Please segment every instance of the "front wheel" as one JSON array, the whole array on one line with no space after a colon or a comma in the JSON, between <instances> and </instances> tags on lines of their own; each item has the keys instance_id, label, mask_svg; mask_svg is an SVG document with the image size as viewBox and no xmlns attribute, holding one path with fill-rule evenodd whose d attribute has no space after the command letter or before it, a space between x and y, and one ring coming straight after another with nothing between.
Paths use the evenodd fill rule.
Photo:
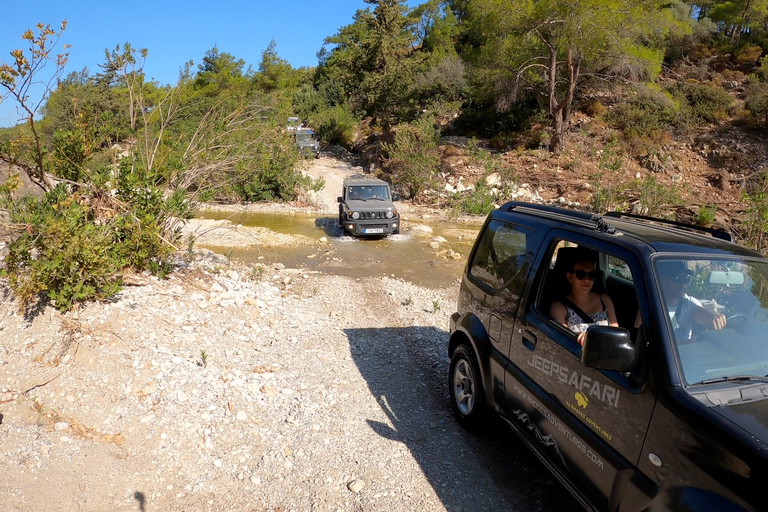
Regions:
<instances>
[{"instance_id":1,"label":"front wheel","mask_svg":"<svg viewBox=\"0 0 768 512\"><path fill-rule=\"evenodd\" d=\"M449 390L453 412L459 423L470 429L477 426L485 414L486 405L481 376L476 356L469 346L462 344L453 352L449 369Z\"/></svg>"}]
</instances>

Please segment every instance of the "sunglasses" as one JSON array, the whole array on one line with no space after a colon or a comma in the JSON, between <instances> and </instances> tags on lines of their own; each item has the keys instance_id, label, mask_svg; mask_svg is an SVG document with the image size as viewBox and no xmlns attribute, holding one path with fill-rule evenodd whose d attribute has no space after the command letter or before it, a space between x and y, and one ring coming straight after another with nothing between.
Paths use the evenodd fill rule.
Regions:
<instances>
[{"instance_id":1,"label":"sunglasses","mask_svg":"<svg viewBox=\"0 0 768 512\"><path fill-rule=\"evenodd\" d=\"M691 274L685 273L680 273L682 274L670 275L672 276L667 276L670 281L680 284L681 283L686 284L690 283L691 278Z\"/></svg>"},{"instance_id":2,"label":"sunglasses","mask_svg":"<svg viewBox=\"0 0 768 512\"><path fill-rule=\"evenodd\" d=\"M582 270L576 270L571 273L579 280L583 280L588 278L591 282L597 280L601 273L597 269L589 272Z\"/></svg>"}]
</instances>

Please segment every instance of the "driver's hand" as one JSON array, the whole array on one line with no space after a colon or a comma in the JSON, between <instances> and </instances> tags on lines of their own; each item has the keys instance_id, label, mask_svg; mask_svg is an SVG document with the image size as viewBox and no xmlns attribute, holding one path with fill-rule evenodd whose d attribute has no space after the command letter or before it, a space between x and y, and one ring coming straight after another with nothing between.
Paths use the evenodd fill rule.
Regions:
<instances>
[{"instance_id":1,"label":"driver's hand","mask_svg":"<svg viewBox=\"0 0 768 512\"><path fill-rule=\"evenodd\" d=\"M718 313L714 313L713 315L712 322L712 327L715 329L723 329L726 325L726 316L722 314Z\"/></svg>"}]
</instances>

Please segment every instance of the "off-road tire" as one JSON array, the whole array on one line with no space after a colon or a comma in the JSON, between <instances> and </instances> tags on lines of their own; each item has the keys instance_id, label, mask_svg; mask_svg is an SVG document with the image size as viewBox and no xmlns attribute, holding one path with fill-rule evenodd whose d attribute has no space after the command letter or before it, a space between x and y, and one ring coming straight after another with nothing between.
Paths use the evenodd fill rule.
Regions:
<instances>
[{"instance_id":1,"label":"off-road tire","mask_svg":"<svg viewBox=\"0 0 768 512\"><path fill-rule=\"evenodd\" d=\"M449 370L449 393L454 414L459 423L470 430L478 426L487 415L487 409L481 374L475 353L470 346L463 344L458 346L452 355Z\"/></svg>"}]
</instances>

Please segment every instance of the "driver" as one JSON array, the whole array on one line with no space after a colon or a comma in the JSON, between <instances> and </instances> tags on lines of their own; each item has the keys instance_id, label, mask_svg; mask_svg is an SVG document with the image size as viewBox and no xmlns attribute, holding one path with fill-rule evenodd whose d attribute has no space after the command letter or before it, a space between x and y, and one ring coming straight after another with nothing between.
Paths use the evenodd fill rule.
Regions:
<instances>
[{"instance_id":1,"label":"driver","mask_svg":"<svg viewBox=\"0 0 768 512\"><path fill-rule=\"evenodd\" d=\"M687 285L690 281L692 273L686 266L684 261L674 261L660 261L657 266L668 313L673 327L676 340L691 340L693 333L694 323L698 323L709 329L723 329L727 323L725 315L715 312L711 312L704 308L699 300L686 294Z\"/></svg>"}]
</instances>

